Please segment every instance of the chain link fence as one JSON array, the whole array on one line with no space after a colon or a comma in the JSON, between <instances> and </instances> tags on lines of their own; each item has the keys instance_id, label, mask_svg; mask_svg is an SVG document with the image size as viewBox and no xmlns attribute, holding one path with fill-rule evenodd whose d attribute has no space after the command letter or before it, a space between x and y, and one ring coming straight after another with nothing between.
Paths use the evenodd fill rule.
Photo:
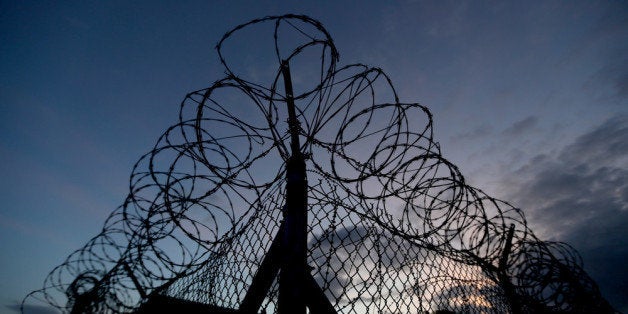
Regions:
<instances>
[{"instance_id":1,"label":"chain link fence","mask_svg":"<svg viewBox=\"0 0 628 314\"><path fill-rule=\"evenodd\" d=\"M282 245L280 237L292 226L284 223L287 210L286 177L291 175L287 168L291 135L303 141L296 149L304 156L307 178L307 281L303 283L329 313L461 313L614 312L583 268L578 254L566 244L540 241L528 227L521 211L468 185L457 167L443 157L432 131L432 115L426 107L416 103L401 103L389 78L381 69L360 64L338 67L338 52L330 35L319 22L305 16L287 15L262 18L240 25L225 34L216 49L228 76L208 88L188 94L181 105L178 122L166 130L149 153L141 157L131 173L128 198L110 216L101 232L49 274L42 289L30 293L22 304L45 303L66 312L122 313L143 311L158 298L214 309L218 313L252 312L275 313L279 311ZM287 77L280 64L291 64L295 92L289 93L281 83ZM243 47L266 36L268 43L247 55ZM295 102L297 122L288 130L289 102Z\"/></svg>"}]
</instances>

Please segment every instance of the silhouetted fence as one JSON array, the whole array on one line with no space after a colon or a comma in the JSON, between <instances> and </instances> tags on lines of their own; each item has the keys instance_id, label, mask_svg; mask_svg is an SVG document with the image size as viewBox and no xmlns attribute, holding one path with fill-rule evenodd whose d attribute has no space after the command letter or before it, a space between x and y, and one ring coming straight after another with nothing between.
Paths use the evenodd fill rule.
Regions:
<instances>
[{"instance_id":1,"label":"silhouetted fence","mask_svg":"<svg viewBox=\"0 0 628 314\"><path fill-rule=\"evenodd\" d=\"M319 22L305 16L287 15L258 19L236 27L221 39L216 49L228 76L208 88L188 94L180 106L179 122L167 129L152 150L137 161L130 178L129 193L123 204L112 213L101 232L49 274L42 289L29 294L24 302L42 301L67 312L150 312L154 309L183 309L205 313L307 313L364 313L472 312L476 313L613 312L583 268L579 255L565 243L543 242L534 236L520 210L467 185L458 168L443 157L432 133L432 116L427 108L417 103L400 103L390 79L380 69L358 64L337 67L338 53L331 37ZM265 35L269 45L245 49L253 38L257 44Z\"/></svg>"}]
</instances>

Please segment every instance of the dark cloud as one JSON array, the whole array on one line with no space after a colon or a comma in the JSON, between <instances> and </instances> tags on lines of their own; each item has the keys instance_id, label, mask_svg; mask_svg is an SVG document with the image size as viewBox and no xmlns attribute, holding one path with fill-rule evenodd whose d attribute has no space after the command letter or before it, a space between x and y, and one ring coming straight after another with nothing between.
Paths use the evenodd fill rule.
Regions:
<instances>
[{"instance_id":1,"label":"dark cloud","mask_svg":"<svg viewBox=\"0 0 628 314\"><path fill-rule=\"evenodd\" d=\"M522 180L513 188L511 199L518 205L522 207L533 226L543 230L542 235L557 240L564 241L574 246L583 257L585 270L597 281L605 297L620 310L628 308L628 272L624 262L628 259L628 181L628 115L621 115L612 118L577 139L554 156L539 155L528 164L514 173Z\"/></svg>"},{"instance_id":2,"label":"dark cloud","mask_svg":"<svg viewBox=\"0 0 628 314\"><path fill-rule=\"evenodd\" d=\"M605 64L597 69L583 84L583 88L588 92L602 96L603 103L612 103L624 105L625 101L628 96L628 59L626 56L628 49L623 48L614 55L608 56Z\"/></svg>"},{"instance_id":3,"label":"dark cloud","mask_svg":"<svg viewBox=\"0 0 628 314\"><path fill-rule=\"evenodd\" d=\"M329 233L318 234L309 242L308 247L314 247L312 254L313 260L324 260L327 255L331 252L335 252L335 254L331 254L325 264L317 265L323 269L313 274L318 283L326 282L327 287L323 286L327 292L328 296L334 299L338 298L344 294L346 287L351 286L353 277L349 272L345 271L347 263L351 264L351 258L357 258L356 251L365 249L364 245L369 236L369 230L363 226L352 225L348 227L341 227ZM336 275L330 276L326 275L327 271L330 271Z\"/></svg>"},{"instance_id":4,"label":"dark cloud","mask_svg":"<svg viewBox=\"0 0 628 314\"><path fill-rule=\"evenodd\" d=\"M536 126L538 122L538 118L535 116L529 116L524 119L516 122L502 132L503 135L514 136L518 136L530 130Z\"/></svg>"},{"instance_id":5,"label":"dark cloud","mask_svg":"<svg viewBox=\"0 0 628 314\"><path fill-rule=\"evenodd\" d=\"M624 98L628 97L628 66L623 62L623 66L611 71L611 75L612 85L614 89L619 97Z\"/></svg>"},{"instance_id":6,"label":"dark cloud","mask_svg":"<svg viewBox=\"0 0 628 314\"><path fill-rule=\"evenodd\" d=\"M628 114L616 116L610 119L590 132L579 137L575 142L564 149L559 156L560 161L581 166L612 163L617 164L622 161L625 168L628 160Z\"/></svg>"},{"instance_id":7,"label":"dark cloud","mask_svg":"<svg viewBox=\"0 0 628 314\"><path fill-rule=\"evenodd\" d=\"M354 289L362 289L364 285L368 286L373 284L379 277L369 277L364 274L376 272L378 267L383 267L397 270L394 272L405 272L399 268L424 261L424 255L420 254L420 248L413 246L407 241L396 237L366 222L361 222L366 225L353 225L340 227L330 232L315 235L308 246L312 248L312 259L320 263L314 263L317 269L313 276L323 288L328 296L333 300L342 296L346 297L347 291ZM368 302L369 298L380 297L382 295L366 295L361 296L362 301ZM404 278L402 274L396 279ZM407 252L401 255L400 252Z\"/></svg>"},{"instance_id":8,"label":"dark cloud","mask_svg":"<svg viewBox=\"0 0 628 314\"><path fill-rule=\"evenodd\" d=\"M493 132L493 127L487 124L482 124L464 133L461 133L456 135L451 138L452 143L460 143L466 141L470 139L475 139L489 135Z\"/></svg>"},{"instance_id":9,"label":"dark cloud","mask_svg":"<svg viewBox=\"0 0 628 314\"><path fill-rule=\"evenodd\" d=\"M601 42L605 42L607 47L615 47L611 50L606 52L605 58L606 62L597 72L593 74L588 85L593 85L592 88L601 88L609 85L614 96L624 101L628 95L628 56L628 45L622 44L616 45L618 38L625 38L628 34L628 19L625 18L628 13L628 6L624 5L617 7L609 7L603 16L599 17L593 30L590 40Z\"/></svg>"}]
</instances>

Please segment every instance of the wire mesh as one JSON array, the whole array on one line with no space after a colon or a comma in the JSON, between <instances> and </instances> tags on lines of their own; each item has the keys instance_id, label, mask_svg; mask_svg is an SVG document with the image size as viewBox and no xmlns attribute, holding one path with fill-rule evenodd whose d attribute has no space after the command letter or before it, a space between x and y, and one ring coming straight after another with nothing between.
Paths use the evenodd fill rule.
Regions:
<instances>
[{"instance_id":1,"label":"wire mesh","mask_svg":"<svg viewBox=\"0 0 628 314\"><path fill-rule=\"evenodd\" d=\"M470 313L581 312L614 312L584 270L578 254L566 244L540 241L530 230L521 211L466 184L458 168L442 156L438 143L433 138L431 112L418 103L401 103L390 79L381 69L360 64L337 67L338 53L331 36L319 22L306 16L284 15L253 20L228 31L217 45L218 55L228 76L208 88L189 93L181 104L178 122L166 130L151 151L140 158L133 169L125 202L110 215L100 233L71 255L46 278L43 288L28 295L22 303L43 302L66 312L126 313L135 311L155 294L238 310L280 229L286 200L286 163L290 155L285 93L281 85L281 62L288 61L293 71L301 151L307 156L308 202L308 261L313 279L338 313ZM265 295L259 312L276 313L279 285L276 277ZM257 47L253 64L239 47L267 35L270 45Z\"/></svg>"}]
</instances>

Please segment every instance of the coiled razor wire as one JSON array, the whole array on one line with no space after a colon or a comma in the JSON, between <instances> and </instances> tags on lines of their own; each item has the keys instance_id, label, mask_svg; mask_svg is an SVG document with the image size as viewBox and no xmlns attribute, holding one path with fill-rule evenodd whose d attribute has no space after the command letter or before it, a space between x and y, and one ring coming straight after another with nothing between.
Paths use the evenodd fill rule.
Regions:
<instances>
[{"instance_id":1,"label":"coiled razor wire","mask_svg":"<svg viewBox=\"0 0 628 314\"><path fill-rule=\"evenodd\" d=\"M181 104L178 122L166 130L150 152L141 157L132 170L126 201L108 217L101 232L49 273L42 289L30 293L21 304L47 304L65 312L131 313L156 294L233 309L239 307L279 228L285 203L285 166L290 154L285 93L281 85L281 63L288 60L294 74L294 91L302 152L307 156L308 198L308 260L314 278L338 313L416 313L452 311L469 313L544 312L614 312L601 295L594 281L583 271L580 257L568 244L541 241L531 232L521 211L466 184L458 168L443 157L433 137L431 111L418 103L401 103L388 76L381 69L360 64L337 67L339 54L330 35L319 22L306 16L284 15L252 20L226 33L216 47L227 76L205 89L189 93ZM260 311L277 312L278 281L274 281L263 302ZM254 38L256 43L267 35L269 46L257 46L247 55L246 45Z\"/></svg>"}]
</instances>

